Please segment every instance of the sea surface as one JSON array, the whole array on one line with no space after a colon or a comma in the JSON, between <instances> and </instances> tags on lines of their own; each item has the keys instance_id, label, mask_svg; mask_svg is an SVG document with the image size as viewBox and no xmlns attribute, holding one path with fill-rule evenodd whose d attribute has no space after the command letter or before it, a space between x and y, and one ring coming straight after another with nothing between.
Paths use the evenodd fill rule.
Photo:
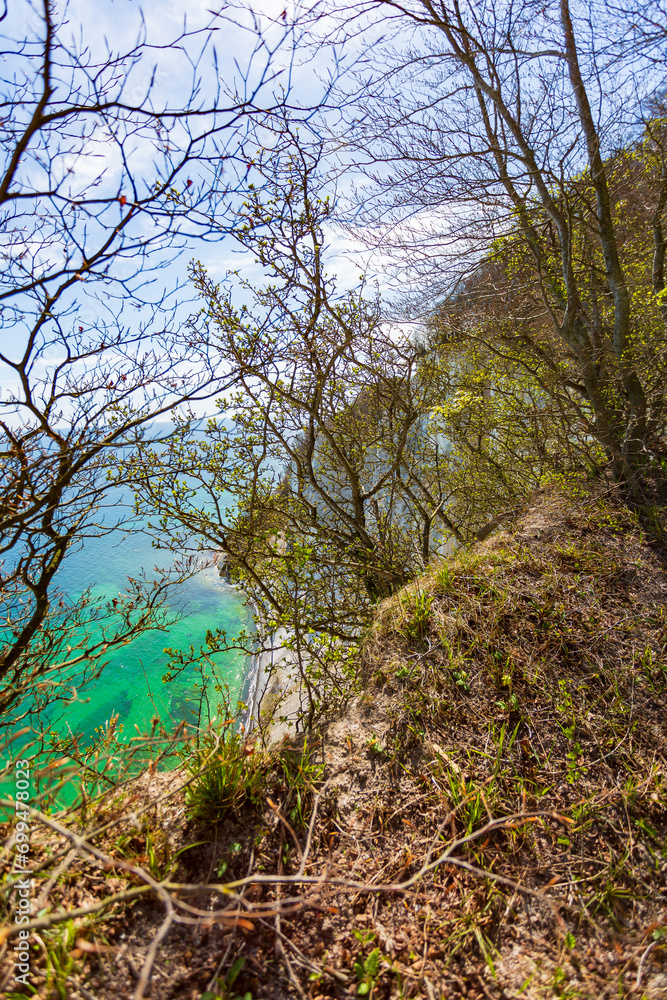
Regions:
<instances>
[{"instance_id":1,"label":"sea surface","mask_svg":"<svg viewBox=\"0 0 667 1000\"><path fill-rule=\"evenodd\" d=\"M182 722L206 724L217 715L221 695L215 684L227 684L230 706L236 710L237 702L250 700L252 658L234 650L214 654L205 684L196 666L188 667L166 684L163 679L169 660L164 648L187 650L205 645L207 630L224 629L230 638L251 623L251 616L241 593L222 579L215 565L208 565L194 576L172 588L167 605L178 619L165 631L149 631L105 655L101 676L77 692L76 700L47 706L48 717L40 719L61 736L78 733L82 747L90 744L113 716L117 718L115 729L123 741L150 730L155 715L169 732ZM93 596L111 600L126 588L128 576L138 577L143 570L150 579L155 577L154 568L173 565L174 556L167 551L154 549L145 521L134 518L131 531L114 529L103 535L85 540L82 548L69 551L54 582L74 602L89 587ZM118 489L109 494L105 523L115 523L131 514L131 495ZM31 738L24 734L0 755L3 764L16 757ZM33 760L33 767L43 767L50 754L43 754ZM10 790L6 780L0 779L0 796Z\"/></svg>"},{"instance_id":2,"label":"sea surface","mask_svg":"<svg viewBox=\"0 0 667 1000\"><path fill-rule=\"evenodd\" d=\"M172 588L167 605L179 619L165 631L150 631L108 654L101 676L70 705L58 725L90 737L115 714L126 732L149 729L152 716L158 715L165 725L197 720L201 700L197 693L201 679L196 667L187 668L167 684L162 679L169 661L165 648L188 650L205 645L207 630L224 629L230 637L236 635L249 618L243 595L221 578L215 565L209 565L191 578ZM56 578L56 584L74 601L89 586L93 597L115 598L126 588L128 576L138 576L142 570L151 578L155 566L170 566L174 559L168 551L154 549L144 521L135 521L133 531L112 531L107 535L86 540L83 548L68 555ZM217 677L228 685L232 707L247 694L248 657L234 651L217 653L213 659ZM218 697L209 668L210 679L202 712L202 723L215 713ZM119 512L126 497L118 490L114 509Z\"/></svg>"}]
</instances>

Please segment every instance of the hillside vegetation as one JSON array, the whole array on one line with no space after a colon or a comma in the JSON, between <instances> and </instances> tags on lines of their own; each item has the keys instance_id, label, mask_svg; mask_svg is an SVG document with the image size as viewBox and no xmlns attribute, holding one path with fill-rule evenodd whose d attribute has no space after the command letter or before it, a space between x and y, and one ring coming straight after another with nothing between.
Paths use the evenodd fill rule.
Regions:
<instances>
[{"instance_id":1,"label":"hillside vegetation","mask_svg":"<svg viewBox=\"0 0 667 1000\"><path fill-rule=\"evenodd\" d=\"M407 997L535 998L636 996L652 1000L667 996L667 627L665 562L632 513L609 493L569 495L551 488L535 496L524 512L485 541L460 551L381 604L364 642L356 693L343 713L324 720L319 734L267 749L237 735L200 749L199 766L166 774L150 773L109 799L84 847L67 854L71 842L53 830L41 836L42 874L61 872L45 903L53 914L126 892L106 911L51 926L35 959L44 974L40 996L129 997L140 985L153 1000L172 998ZM151 952L161 926L166 935Z\"/></svg>"},{"instance_id":2,"label":"hillside vegetation","mask_svg":"<svg viewBox=\"0 0 667 1000\"><path fill-rule=\"evenodd\" d=\"M24 28L7 19L0 233L5 242L3 317L13 333L0 357L0 546L1 552L0 742L6 823L0 841L0 994L59 1000L232 1000L565 997L667 999L666 603L667 527L667 98L664 0L624 4L481 0L289 4L279 16L225 7L198 27L153 36L139 11L134 43L123 18L122 45L47 0ZM170 589L216 560L252 610L252 625L233 636L214 624L184 649L167 648L163 683L191 684L200 718L153 718L149 733L130 733L124 710L103 670L106 657L146 632L171 626ZM137 567L121 592L64 594L57 570L91 538L146 530L172 568ZM248 706L232 704L215 664L221 650L246 656L269 691L255 729L244 728ZM92 736L52 731L51 713L100 693L100 723ZM176 264L201 245L187 272L198 301L194 313ZM235 48L241 25L248 48L218 61L217 36ZM158 54L171 65L168 84L152 66ZM132 511L117 503L119 485L134 498ZM137 647L132 684L142 683Z\"/></svg>"}]
</instances>

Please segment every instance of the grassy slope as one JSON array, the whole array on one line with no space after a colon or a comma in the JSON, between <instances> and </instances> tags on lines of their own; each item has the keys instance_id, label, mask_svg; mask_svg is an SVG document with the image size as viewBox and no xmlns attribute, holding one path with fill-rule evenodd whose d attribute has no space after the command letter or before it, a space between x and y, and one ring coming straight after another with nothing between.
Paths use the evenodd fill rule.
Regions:
<instances>
[{"instance_id":1,"label":"grassy slope","mask_svg":"<svg viewBox=\"0 0 667 1000\"><path fill-rule=\"evenodd\" d=\"M222 997L386 997L642 997L667 998L667 575L630 512L606 499L567 500L554 491L540 495L513 527L454 557L384 604L363 649L363 689L344 716L330 721L306 753L290 749L252 754L233 808L216 825L194 820L183 829L178 808L164 821L172 853L189 844L200 844L180 855L176 877L185 883L243 876L303 873L329 880L309 886L250 885L233 902L215 897L215 907L243 908L241 925L226 918L171 930L162 946L150 997L200 997L207 987ZM87 934L110 945L114 952L83 956L72 974L99 998L130 994L150 940L163 915L160 905L143 901ZM202 891L196 901L206 910L212 898Z\"/></svg>"}]
</instances>

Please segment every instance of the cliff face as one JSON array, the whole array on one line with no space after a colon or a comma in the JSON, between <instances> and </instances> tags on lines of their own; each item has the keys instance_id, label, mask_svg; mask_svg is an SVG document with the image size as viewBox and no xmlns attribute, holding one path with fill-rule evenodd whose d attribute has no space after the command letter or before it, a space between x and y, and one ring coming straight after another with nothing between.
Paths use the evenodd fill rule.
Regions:
<instances>
[{"instance_id":1,"label":"cliff face","mask_svg":"<svg viewBox=\"0 0 667 1000\"><path fill-rule=\"evenodd\" d=\"M361 684L343 716L329 720L319 733L264 751L250 744L235 748L245 761L237 794L212 825L197 819L197 795L176 790L169 810L151 821L163 829L175 867L168 890L178 913L182 900L201 915L190 924L172 926L160 946L150 997L262 998L371 996L509 998L635 996L654 1000L667 997L667 574L659 552L650 546L633 514L607 496L572 499L553 491L540 494L517 521L439 566L379 607L359 665ZM103 926L116 951L92 956L79 975L99 1000L126 994L166 913L157 895L121 910ZM216 752L218 774L230 775L229 756ZM219 787L211 780L205 793L210 807Z\"/></svg>"}]
</instances>

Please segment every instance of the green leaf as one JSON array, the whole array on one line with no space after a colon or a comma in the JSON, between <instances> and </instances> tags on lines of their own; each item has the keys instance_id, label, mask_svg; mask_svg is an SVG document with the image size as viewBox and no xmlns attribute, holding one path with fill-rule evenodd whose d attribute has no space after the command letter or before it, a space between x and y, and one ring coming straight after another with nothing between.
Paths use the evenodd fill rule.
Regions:
<instances>
[{"instance_id":1,"label":"green leaf","mask_svg":"<svg viewBox=\"0 0 667 1000\"><path fill-rule=\"evenodd\" d=\"M226 976L226 987L231 988L241 972L245 965L245 956L239 956L232 965Z\"/></svg>"},{"instance_id":2,"label":"green leaf","mask_svg":"<svg viewBox=\"0 0 667 1000\"><path fill-rule=\"evenodd\" d=\"M367 974L375 978L378 973L380 958L381 956L379 948L375 948L368 957L365 964Z\"/></svg>"}]
</instances>

